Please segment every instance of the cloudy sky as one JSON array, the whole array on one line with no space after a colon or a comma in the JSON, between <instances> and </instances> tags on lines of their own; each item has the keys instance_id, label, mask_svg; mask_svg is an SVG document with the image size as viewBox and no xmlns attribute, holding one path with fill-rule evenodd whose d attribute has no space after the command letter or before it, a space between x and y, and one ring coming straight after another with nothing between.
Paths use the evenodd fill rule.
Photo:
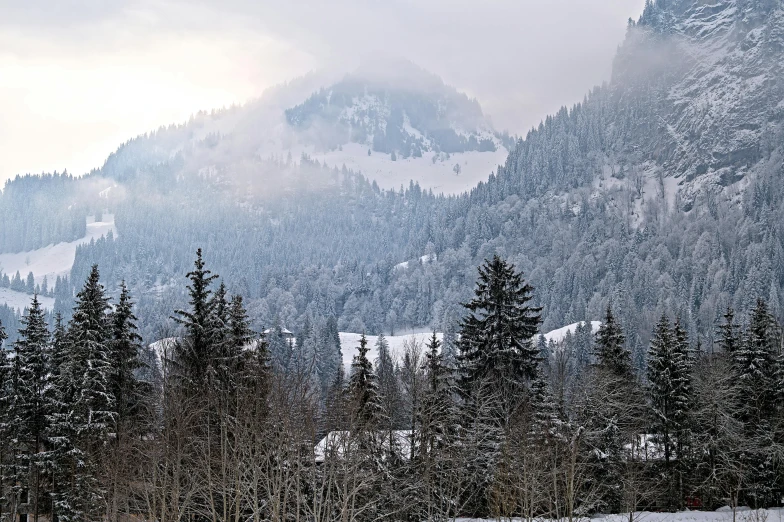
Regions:
<instances>
[{"instance_id":1,"label":"cloudy sky","mask_svg":"<svg viewBox=\"0 0 784 522\"><path fill-rule=\"evenodd\" d=\"M561 105L579 101L590 87L609 78L613 54L623 38L628 17L638 17L645 0L292 0L272 2L265 0L0 0L0 181L19 173L59 170L80 174L102 164L105 157L126 139L165 124L184 121L195 111L239 103L260 95L264 89L316 69L347 71L378 52L404 57L443 77L446 82L478 98L498 128L522 133Z\"/></svg>"}]
</instances>

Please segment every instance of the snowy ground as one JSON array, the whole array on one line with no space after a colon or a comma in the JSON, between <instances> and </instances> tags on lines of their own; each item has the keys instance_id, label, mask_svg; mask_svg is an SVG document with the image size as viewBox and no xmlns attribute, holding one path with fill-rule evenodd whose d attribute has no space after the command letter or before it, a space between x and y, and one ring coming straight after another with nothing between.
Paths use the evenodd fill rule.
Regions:
<instances>
[{"instance_id":1,"label":"snowy ground","mask_svg":"<svg viewBox=\"0 0 784 522\"><path fill-rule=\"evenodd\" d=\"M633 522L733 522L733 512L728 506L717 511L688 511L673 513L635 512L632 518ZM784 522L784 510L779 508L752 510L747 507L738 507L736 514L735 522ZM621 522L629 522L629 514L620 515L600 515L590 519L581 519L586 521ZM484 519L457 518L455 522L478 522ZM541 521L537 518L537 522L548 522L547 520ZM521 519L512 519L517 522Z\"/></svg>"},{"instance_id":2,"label":"snowy ground","mask_svg":"<svg viewBox=\"0 0 784 522\"><path fill-rule=\"evenodd\" d=\"M292 157L299 158L302 152L309 154L311 158L332 167L340 168L344 165L349 169L360 172L370 180L375 180L381 188L398 190L401 186L408 187L411 180L417 181L424 190L432 189L434 193L459 194L476 186L479 181L486 181L491 173L506 161L508 151L501 146L494 152L482 152L474 151L452 154L449 159L432 161L433 152L424 153L423 157L402 159L399 155L396 161L391 161L389 153L372 152L368 157L366 145L351 143L343 146L343 150L336 150L324 153L315 153L311 147L291 149ZM460 164L460 174L455 174L454 169L455 164Z\"/></svg>"},{"instance_id":3,"label":"snowy ground","mask_svg":"<svg viewBox=\"0 0 784 522\"><path fill-rule=\"evenodd\" d=\"M23 279L32 271L38 284L42 283L44 276L47 276L49 288L53 287L56 277L69 274L74 263L77 246L88 243L92 240L96 240L105 235L110 231L117 237L114 221L114 216L110 214L103 214L103 221L95 222L93 218L88 217L86 236L75 241L53 244L36 250L25 252L0 254L0 271L7 273L11 278L18 270Z\"/></svg>"},{"instance_id":4,"label":"snowy ground","mask_svg":"<svg viewBox=\"0 0 784 522\"><path fill-rule=\"evenodd\" d=\"M0 288L0 304L5 304L12 308L22 310L30 305L32 296L25 293L15 291L5 288ZM51 310L54 306L54 298L39 296L39 302L41 303L42 307Z\"/></svg>"},{"instance_id":5,"label":"snowy ground","mask_svg":"<svg viewBox=\"0 0 784 522\"><path fill-rule=\"evenodd\" d=\"M394 336L385 336L390 348L392 358L400 361L404 353L405 343L418 342L423 352L425 351L425 345L432 334L427 329ZM349 371L354 356L358 353L359 340L362 335L357 333L339 332L344 366ZM573 334L579 323L574 323L543 334L547 341L562 342L568 330ZM374 362L378 355L376 344L378 337L369 335L367 337L370 348L368 355L370 361ZM591 321L592 331L596 332L602 323L598 321ZM443 333L437 333L438 340L443 340Z\"/></svg>"},{"instance_id":6,"label":"snowy ground","mask_svg":"<svg viewBox=\"0 0 784 522\"><path fill-rule=\"evenodd\" d=\"M393 358L398 361L402 360L406 343L418 343L424 356L425 349L425 345L433 332L422 332L402 335L390 336L385 336L390 348L390 352ZM359 341L362 334L341 332L339 333L344 366L347 371L349 370L354 356L358 354ZM378 353L376 346L378 337L368 335L367 338L370 349L368 356L371 362L375 363ZM440 333L436 333L440 341L444 336Z\"/></svg>"}]
</instances>

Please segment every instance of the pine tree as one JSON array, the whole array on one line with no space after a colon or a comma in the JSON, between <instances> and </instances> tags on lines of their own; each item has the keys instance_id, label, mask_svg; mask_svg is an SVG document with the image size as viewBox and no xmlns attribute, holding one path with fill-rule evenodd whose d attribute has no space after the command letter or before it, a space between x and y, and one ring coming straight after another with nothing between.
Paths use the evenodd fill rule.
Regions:
<instances>
[{"instance_id":1,"label":"pine tree","mask_svg":"<svg viewBox=\"0 0 784 522\"><path fill-rule=\"evenodd\" d=\"M40 454L43 448L49 413L45 393L50 384L49 351L50 334L48 330L44 312L35 294L28 310L22 321L23 328L19 332L19 338L15 345L15 363L18 367L18 388L12 408L15 413L16 436L23 449L23 466L28 469L30 481L28 485L33 506L33 517L37 521L41 508L40 504L44 496L41 487L44 464Z\"/></svg>"},{"instance_id":2,"label":"pine tree","mask_svg":"<svg viewBox=\"0 0 784 522\"><path fill-rule=\"evenodd\" d=\"M211 331L212 309L215 302L209 298L212 292L209 288L212 281L218 277L205 268L205 264L202 257L202 251L199 247L193 270L185 275L191 281L188 286L190 311L176 310L174 319L186 329L186 338L177 345L174 364L179 369L180 377L191 383L194 387L199 387L205 383L206 378L212 356L210 339Z\"/></svg>"},{"instance_id":3,"label":"pine tree","mask_svg":"<svg viewBox=\"0 0 784 522\"><path fill-rule=\"evenodd\" d=\"M535 377L539 354L533 341L541 321L540 314L541 308L530 306L533 288L523 280L522 274L515 271L515 267L496 255L479 268L479 276L472 301L464 305L470 312L461 324L460 350L461 386L466 389L479 380L486 379L494 383L498 390L508 389L510 398L518 394L526 381Z\"/></svg>"},{"instance_id":4,"label":"pine tree","mask_svg":"<svg viewBox=\"0 0 784 522\"><path fill-rule=\"evenodd\" d=\"M625 338L621 328L612 312L611 306L608 305L604 319L596 335L595 349L596 365L610 372L619 377L625 378L629 378L633 377L633 373L630 352L624 348Z\"/></svg>"},{"instance_id":5,"label":"pine tree","mask_svg":"<svg viewBox=\"0 0 784 522\"><path fill-rule=\"evenodd\" d=\"M346 409L345 369L341 366L336 369L335 374L327 391L325 401L324 434L338 430L345 430L347 426Z\"/></svg>"}]
</instances>

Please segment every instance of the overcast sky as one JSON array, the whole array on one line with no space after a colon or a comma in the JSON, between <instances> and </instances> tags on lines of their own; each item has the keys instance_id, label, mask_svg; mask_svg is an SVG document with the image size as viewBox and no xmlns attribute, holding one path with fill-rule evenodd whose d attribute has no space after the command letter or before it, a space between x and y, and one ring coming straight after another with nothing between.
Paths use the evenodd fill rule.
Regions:
<instances>
[{"instance_id":1,"label":"overcast sky","mask_svg":"<svg viewBox=\"0 0 784 522\"><path fill-rule=\"evenodd\" d=\"M580 101L589 88L609 78L613 53L624 37L627 18L639 16L645 0L290 0L275 2L260 0L25 0L0 0L0 181L19 173L64 170L79 174L101 165L106 156L125 140L164 124L184 121L195 111L240 103L261 94L265 88L317 69L351 70L366 56L379 53L404 57L441 76L448 83L478 98L497 128L522 133L562 105Z\"/></svg>"}]
</instances>

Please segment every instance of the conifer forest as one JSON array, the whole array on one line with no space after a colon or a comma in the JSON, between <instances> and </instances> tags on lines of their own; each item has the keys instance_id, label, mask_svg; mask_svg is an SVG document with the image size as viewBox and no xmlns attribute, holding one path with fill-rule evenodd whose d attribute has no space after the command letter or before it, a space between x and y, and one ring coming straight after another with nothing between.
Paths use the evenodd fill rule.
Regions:
<instances>
[{"instance_id":1,"label":"conifer forest","mask_svg":"<svg viewBox=\"0 0 784 522\"><path fill-rule=\"evenodd\" d=\"M0 2L0 482L0 522L777 522L784 516L784 0L584 0L369 2L121 0L117 2Z\"/></svg>"}]
</instances>

